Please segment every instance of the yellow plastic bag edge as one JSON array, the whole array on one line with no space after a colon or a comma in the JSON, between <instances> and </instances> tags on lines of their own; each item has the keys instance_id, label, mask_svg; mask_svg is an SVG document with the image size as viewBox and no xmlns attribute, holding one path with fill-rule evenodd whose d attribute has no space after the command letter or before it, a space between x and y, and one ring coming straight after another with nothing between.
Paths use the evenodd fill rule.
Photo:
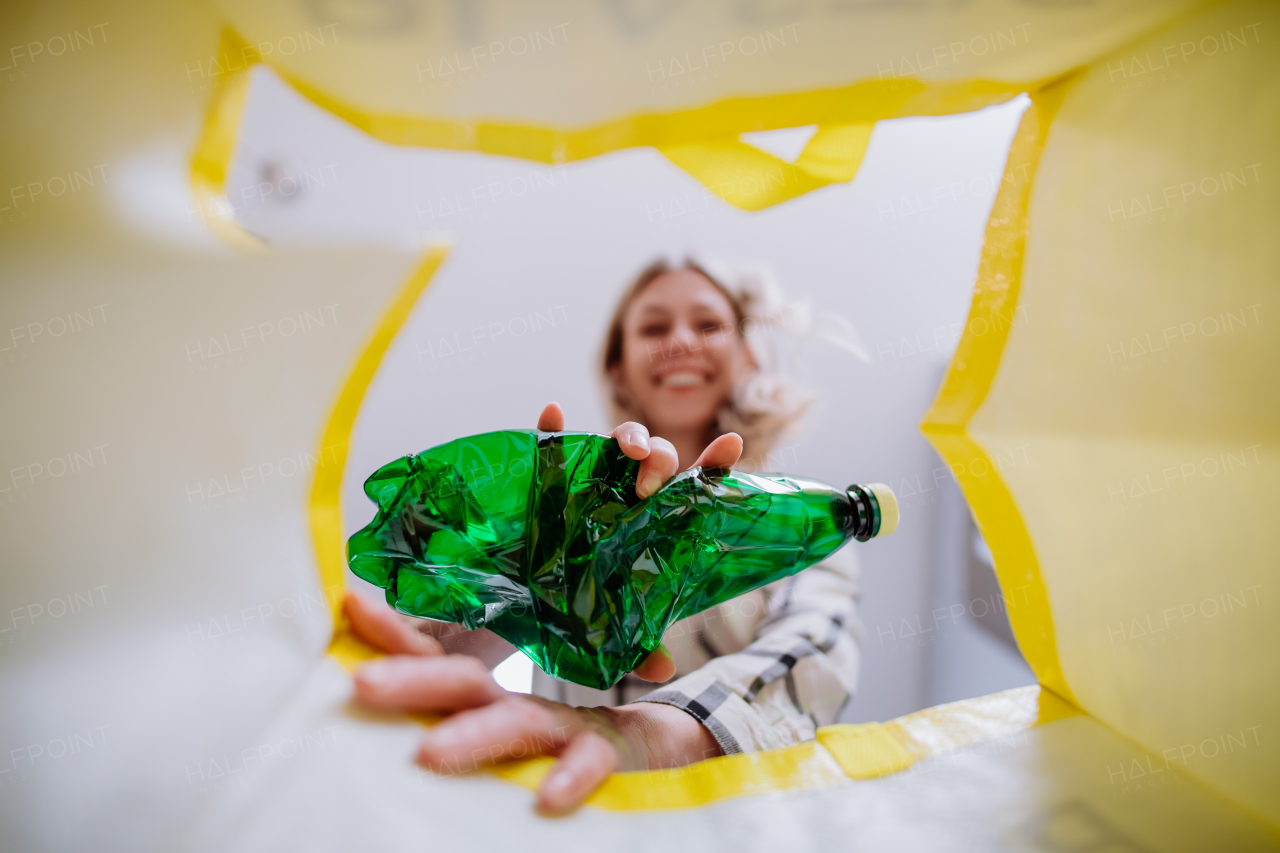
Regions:
<instances>
[{"instance_id":1,"label":"yellow plastic bag edge","mask_svg":"<svg viewBox=\"0 0 1280 853\"><path fill-rule=\"evenodd\" d=\"M984 448L967 434L966 427L989 391L1016 316L1027 227L1027 211L1036 171L1056 108L1076 78L1072 77L1032 94L1032 104L1024 114L1014 139L987 228L969 316L941 387L921 425L922 431L953 471L995 559L996 569L1017 643L1039 683L1072 704L1077 704L1063 673L1058 655L1052 612L1035 549L1013 497Z\"/></svg>"}]
</instances>

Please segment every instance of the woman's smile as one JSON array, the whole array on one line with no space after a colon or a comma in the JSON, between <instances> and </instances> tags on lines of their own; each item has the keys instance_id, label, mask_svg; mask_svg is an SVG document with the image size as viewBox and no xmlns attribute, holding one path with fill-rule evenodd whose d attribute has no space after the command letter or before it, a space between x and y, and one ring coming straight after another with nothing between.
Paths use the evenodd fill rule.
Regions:
<instances>
[{"instance_id":1,"label":"woman's smile","mask_svg":"<svg viewBox=\"0 0 1280 853\"><path fill-rule=\"evenodd\" d=\"M705 386L708 382L708 377L702 373L686 371L682 371L667 374L659 379L660 384L667 389L684 389Z\"/></svg>"}]
</instances>

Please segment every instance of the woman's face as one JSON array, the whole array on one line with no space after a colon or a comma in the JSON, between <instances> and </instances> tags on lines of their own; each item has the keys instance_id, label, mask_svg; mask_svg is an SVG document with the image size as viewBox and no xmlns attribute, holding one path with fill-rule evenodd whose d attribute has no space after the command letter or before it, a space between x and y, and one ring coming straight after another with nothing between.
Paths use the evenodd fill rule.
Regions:
<instances>
[{"instance_id":1,"label":"woman's face","mask_svg":"<svg viewBox=\"0 0 1280 853\"><path fill-rule=\"evenodd\" d=\"M686 269L667 271L650 282L631 303L623 319L622 363L613 369L613 378L631 400L652 432L658 434L709 430L734 387L755 364L735 325L735 315L727 296L700 273Z\"/></svg>"}]
</instances>

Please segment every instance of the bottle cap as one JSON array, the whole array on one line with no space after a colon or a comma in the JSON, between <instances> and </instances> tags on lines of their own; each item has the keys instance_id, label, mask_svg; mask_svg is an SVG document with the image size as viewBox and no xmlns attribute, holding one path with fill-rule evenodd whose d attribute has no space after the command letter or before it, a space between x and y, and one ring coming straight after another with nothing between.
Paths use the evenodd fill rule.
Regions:
<instances>
[{"instance_id":1,"label":"bottle cap","mask_svg":"<svg viewBox=\"0 0 1280 853\"><path fill-rule=\"evenodd\" d=\"M875 538L885 537L895 531L899 520L899 512L898 503L892 490L888 485L881 483L871 483L864 487L872 492L879 506L880 514L880 524Z\"/></svg>"}]
</instances>

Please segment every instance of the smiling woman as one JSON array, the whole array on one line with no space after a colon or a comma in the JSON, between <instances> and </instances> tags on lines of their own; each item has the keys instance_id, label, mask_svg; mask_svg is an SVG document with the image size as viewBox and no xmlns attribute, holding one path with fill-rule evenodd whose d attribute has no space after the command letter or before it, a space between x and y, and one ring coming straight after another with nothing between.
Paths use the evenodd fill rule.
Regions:
<instances>
[{"instance_id":1,"label":"smiling woman","mask_svg":"<svg viewBox=\"0 0 1280 853\"><path fill-rule=\"evenodd\" d=\"M659 675L648 664L602 691L533 672L533 693L558 704L624 713L659 704L686 712L676 718L654 713L651 725L654 735L665 740L693 719L702 725L707 741L684 735L688 749L665 756L670 767L718 754L750 753L813 739L817 726L835 722L854 691L859 675L858 566L853 552L846 548L798 574L738 597L675 624L665 632L663 645L672 664ZM705 463L715 449L740 436L748 458L729 463L738 468L758 467L778 439L797 422L811 401L783 371L776 370L762 328L782 300L764 270L690 258L678 264L662 258L646 266L622 295L607 327L601 369L615 421L644 434L655 455L668 450L675 456L674 471ZM642 471L636 492L653 489ZM675 678L654 691L651 681L668 681Z\"/></svg>"},{"instance_id":2,"label":"smiling woman","mask_svg":"<svg viewBox=\"0 0 1280 853\"><path fill-rule=\"evenodd\" d=\"M711 439L728 432L738 432L744 445L740 468L759 468L780 438L795 425L812 400L787 374L772 369L772 354L763 348L761 337L748 334L769 323L769 280L739 276L734 292L723 279L728 271L708 272L714 264L688 258L679 266L660 258L646 267L622 295L608 327L603 357L603 375L616 422L635 418L673 442L682 461L692 460Z\"/></svg>"}]
</instances>

